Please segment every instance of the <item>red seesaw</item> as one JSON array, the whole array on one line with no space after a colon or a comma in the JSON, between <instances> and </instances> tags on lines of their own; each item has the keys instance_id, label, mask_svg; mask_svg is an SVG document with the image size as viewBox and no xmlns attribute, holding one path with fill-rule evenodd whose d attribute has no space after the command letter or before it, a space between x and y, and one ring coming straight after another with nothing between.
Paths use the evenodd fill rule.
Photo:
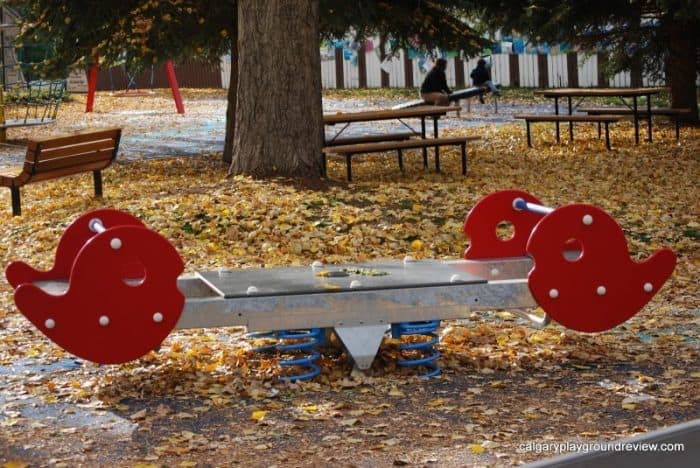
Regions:
<instances>
[{"instance_id":1,"label":"red seesaw","mask_svg":"<svg viewBox=\"0 0 700 468\"><path fill-rule=\"evenodd\" d=\"M156 348L174 328L245 326L250 331L279 331L279 336L322 336L315 332L307 334L289 333L294 330L332 329L360 369L368 369L390 324L395 335L418 334L433 336L440 320L463 318L473 310L518 309L540 306L547 314L544 319L526 314L537 326L546 325L550 317L565 327L584 332L599 332L613 327L630 318L657 293L675 268L675 254L663 248L642 263L631 261L622 229L606 212L587 204L572 204L555 209L546 207L528 193L509 189L483 197L469 212L463 230L472 240L463 260L445 261L403 259L348 265L297 267L210 271L182 277L183 262L170 242L128 214L107 209L86 213L71 224L59 242L54 267L45 273L20 262L11 262L5 273L14 290L17 308L47 336L72 354L97 363L121 363L135 359ZM497 231L501 222L509 222L515 230L511 238L502 240ZM306 342L303 347L312 355L300 365L311 367L318 353ZM419 359L403 364L431 366L430 376L439 372L435 365Z\"/></svg>"}]
</instances>

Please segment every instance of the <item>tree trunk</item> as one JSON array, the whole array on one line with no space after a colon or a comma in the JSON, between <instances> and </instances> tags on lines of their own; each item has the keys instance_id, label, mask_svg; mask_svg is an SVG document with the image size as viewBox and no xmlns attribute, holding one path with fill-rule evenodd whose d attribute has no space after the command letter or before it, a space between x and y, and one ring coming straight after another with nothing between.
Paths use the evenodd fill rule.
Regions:
<instances>
[{"instance_id":1,"label":"tree trunk","mask_svg":"<svg viewBox=\"0 0 700 468\"><path fill-rule=\"evenodd\" d=\"M223 161L227 163L232 163L233 148L233 144L235 132L235 121L237 102L238 68L238 13L236 8L232 21L233 26L232 30L231 47L230 79L227 97L226 123L224 149L223 154Z\"/></svg>"},{"instance_id":2,"label":"tree trunk","mask_svg":"<svg viewBox=\"0 0 700 468\"><path fill-rule=\"evenodd\" d=\"M292 177L317 178L321 177L321 152L324 130L322 116L319 40L319 16L318 0L238 0L239 27L238 54L238 86L233 144L233 157L230 170L231 174L243 174L261 177L276 175Z\"/></svg>"},{"instance_id":3,"label":"tree trunk","mask_svg":"<svg viewBox=\"0 0 700 468\"><path fill-rule=\"evenodd\" d=\"M697 36L697 23L684 23L671 26L670 35L668 70L668 78L671 89L671 105L675 108L691 108L691 115L682 118L685 122L698 124L698 113L696 79L697 67L697 53L698 49Z\"/></svg>"}]
</instances>

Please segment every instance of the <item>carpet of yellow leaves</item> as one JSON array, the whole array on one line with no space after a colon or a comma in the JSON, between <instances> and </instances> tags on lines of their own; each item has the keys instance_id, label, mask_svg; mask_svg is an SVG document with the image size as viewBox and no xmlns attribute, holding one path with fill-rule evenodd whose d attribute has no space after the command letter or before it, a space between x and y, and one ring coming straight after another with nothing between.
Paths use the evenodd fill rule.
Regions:
<instances>
[{"instance_id":1,"label":"carpet of yellow leaves","mask_svg":"<svg viewBox=\"0 0 700 468\"><path fill-rule=\"evenodd\" d=\"M643 259L660 247L671 247L680 259L672 278L652 302L627 323L608 332L588 335L568 331L555 324L537 332L503 310L473 315L469 320L444 324L441 343L443 378L425 381L396 366L396 342L387 340L368 374L355 373L337 348L324 349L322 376L312 383L280 384L274 359L252 355L239 328L173 332L158 352L125 366L84 366L66 372L2 372L18 361L45 364L69 358L22 318L13 305L11 288L3 281L0 292L0 461L17 463L146 466L211 466L238 462L257 466L312 464L374 464L508 465L549 455L517 451L520 444L529 441L609 440L698 417L700 404L698 283L700 232L700 129L683 127L680 146L675 143L672 125L655 125L655 143L634 144L632 124L622 122L612 130L614 150L608 152L593 127L577 126L576 141L555 144L552 125L534 126L534 149L525 146L523 125L515 123L452 132L482 135L471 147L468 176L460 176L458 151L442 151L442 175L423 170L421 156L407 156L405 174L380 154L358 159L353 169L355 182L346 184L342 162L330 161L328 185L313 190L291 181L228 177L220 154L118 162L104 172L105 199L94 200L89 174L24 187L22 217L11 217L8 190L0 193L0 256L3 266L17 258L47 269L64 228L77 216L93 208L112 207L130 212L172 242L186 262L186 271L309 264L314 260L336 263L388 258L459 258L468 244L461 231L464 216L477 199L493 191L511 187L528 191L550 206L586 201L607 211L623 226L633 258ZM175 121L168 97L161 94L129 103L102 95L97 102L105 114L121 106L162 111L153 117L155 127ZM81 98L64 106L56 128L20 130L10 136L17 139L100 122L100 114L84 117ZM72 423L66 417L78 411L98 415L112 414L136 428L114 436L109 424ZM31 417L31 407L57 408L58 418ZM185 91L186 105L196 113L199 93ZM124 121L126 133L149 131L131 126Z\"/></svg>"}]
</instances>

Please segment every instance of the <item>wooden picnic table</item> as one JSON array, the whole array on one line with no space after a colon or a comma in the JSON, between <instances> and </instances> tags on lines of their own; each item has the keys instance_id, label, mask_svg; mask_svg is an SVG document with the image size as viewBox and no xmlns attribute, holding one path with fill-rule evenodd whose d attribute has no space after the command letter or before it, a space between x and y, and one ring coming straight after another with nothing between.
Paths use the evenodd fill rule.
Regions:
<instances>
[{"instance_id":1,"label":"wooden picnic table","mask_svg":"<svg viewBox=\"0 0 700 468\"><path fill-rule=\"evenodd\" d=\"M648 119L648 141L652 143L651 96L659 93L664 89L657 87L647 87L643 88L559 88L535 91L535 94L550 98L554 98L555 108L555 114L559 115L559 98L567 98L569 116L576 107L587 97L617 97L627 106L631 108L635 127L635 143L639 145L639 121L643 118ZM638 98L646 96L646 109L640 110L638 104ZM556 124L557 140L559 139L559 123ZM581 98L574 106L572 98ZM624 98L632 98L631 106ZM571 135L573 122L569 122Z\"/></svg>"},{"instance_id":2,"label":"wooden picnic table","mask_svg":"<svg viewBox=\"0 0 700 468\"><path fill-rule=\"evenodd\" d=\"M402 109L389 109L354 112L341 112L324 114L323 119L325 125L332 125L343 124L343 126L331 139L326 141L326 143L331 143L352 123L392 120L398 120L416 135L420 135L422 139L426 139L426 118L432 118L433 122L433 130L434 138L438 138L438 120L449 112L457 112L461 108L457 106L441 106L428 105ZM419 132L402 120L410 118L419 118L421 122L421 128ZM427 167L427 149L423 147L424 166ZM439 147L435 145L435 150L436 158L439 158Z\"/></svg>"}]
</instances>

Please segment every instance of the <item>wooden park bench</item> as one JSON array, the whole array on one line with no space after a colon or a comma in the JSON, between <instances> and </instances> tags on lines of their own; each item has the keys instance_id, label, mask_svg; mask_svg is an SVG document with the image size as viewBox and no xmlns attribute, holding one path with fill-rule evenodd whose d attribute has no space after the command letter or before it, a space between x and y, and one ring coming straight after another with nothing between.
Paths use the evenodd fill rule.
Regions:
<instances>
[{"instance_id":1,"label":"wooden park bench","mask_svg":"<svg viewBox=\"0 0 700 468\"><path fill-rule=\"evenodd\" d=\"M669 117L675 121L675 133L677 143L680 139L680 116L690 114L691 110L688 108L651 108L651 116L658 115ZM634 116L634 110L629 107L579 107L578 111L587 113L589 115L602 115L604 114L611 115ZM640 118L648 118L646 107L640 107L637 112ZM601 130L599 125L599 137Z\"/></svg>"},{"instance_id":2,"label":"wooden park bench","mask_svg":"<svg viewBox=\"0 0 700 468\"><path fill-rule=\"evenodd\" d=\"M102 197L102 183L101 170L109 166L115 158L117 154L121 133L121 128L108 128L91 130L69 135L65 135L29 141L23 168L19 174L14 176L0 175L0 186L8 187L11 191L12 211L15 216L21 214L20 189L23 185L85 172L93 172L95 197Z\"/></svg>"},{"instance_id":3,"label":"wooden park bench","mask_svg":"<svg viewBox=\"0 0 700 468\"><path fill-rule=\"evenodd\" d=\"M609 134L609 124L620 121L621 117L613 115L580 115L576 114L572 115L564 114L515 114L513 118L525 120L526 124L527 143L529 147L532 147L530 130L530 123L535 122L556 122L557 124L561 122L567 122L571 124L575 122L591 122L605 125L605 133L606 147L611 150ZM570 128L570 139L573 140L573 125ZM559 142L559 133L557 128L557 142Z\"/></svg>"},{"instance_id":4,"label":"wooden park bench","mask_svg":"<svg viewBox=\"0 0 700 468\"><path fill-rule=\"evenodd\" d=\"M406 140L417 134L413 132L400 132L398 133L374 134L370 134L358 136L340 137L325 141L325 146L335 146L365 143L381 142L386 141L397 141Z\"/></svg>"},{"instance_id":5,"label":"wooden park bench","mask_svg":"<svg viewBox=\"0 0 700 468\"><path fill-rule=\"evenodd\" d=\"M418 139L414 139L399 141L390 141L352 144L348 145L332 146L323 147L323 164L325 173L326 157L330 155L345 156L347 171L347 177L348 181L352 181L352 173L351 164L352 156L358 154L397 151L398 155L399 170L403 171L403 150L447 146L461 146L462 175L466 175L467 169L467 165L466 146L467 142L479 139L479 136L463 136L459 137L449 137ZM439 153L436 152L435 162L436 166L436 172L440 172Z\"/></svg>"}]
</instances>

